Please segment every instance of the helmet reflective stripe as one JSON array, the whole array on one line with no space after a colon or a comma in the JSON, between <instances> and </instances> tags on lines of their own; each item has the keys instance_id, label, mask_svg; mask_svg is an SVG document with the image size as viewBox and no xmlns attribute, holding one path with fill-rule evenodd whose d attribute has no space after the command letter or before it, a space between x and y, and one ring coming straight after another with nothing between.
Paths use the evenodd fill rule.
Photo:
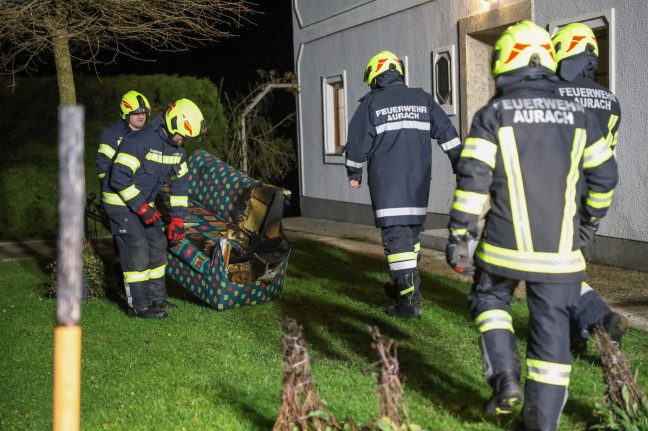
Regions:
<instances>
[{"instance_id":1,"label":"helmet reflective stripe","mask_svg":"<svg viewBox=\"0 0 648 431\"><path fill-rule=\"evenodd\" d=\"M493 49L492 71L493 77L525 67L531 66L536 67L541 66L555 72L556 68L555 55L549 34L542 28L530 21L525 20L508 28L502 34L496 42Z\"/></svg>"},{"instance_id":2,"label":"helmet reflective stripe","mask_svg":"<svg viewBox=\"0 0 648 431\"><path fill-rule=\"evenodd\" d=\"M587 53L598 57L599 52L596 38L591 28L585 24L579 23L572 23L560 29L554 36L552 40L556 53L556 58L557 62L581 53Z\"/></svg>"},{"instance_id":3,"label":"helmet reflective stripe","mask_svg":"<svg viewBox=\"0 0 648 431\"><path fill-rule=\"evenodd\" d=\"M402 76L403 72L402 66L396 55L388 51L381 51L372 57L367 64L365 68L364 79L363 77L364 82L370 85L376 77L390 70L394 70Z\"/></svg>"},{"instance_id":4,"label":"helmet reflective stripe","mask_svg":"<svg viewBox=\"0 0 648 431\"><path fill-rule=\"evenodd\" d=\"M173 103L168 109L165 114L165 123L167 130L171 135L178 134L184 137L197 137L201 136L206 128L204 118L202 113L195 103L188 99L180 99Z\"/></svg>"},{"instance_id":5,"label":"helmet reflective stripe","mask_svg":"<svg viewBox=\"0 0 648 431\"><path fill-rule=\"evenodd\" d=\"M149 102L144 95L135 91L131 90L124 94L122 97L120 105L120 115L122 119L126 119L126 115L146 113L148 114L151 111Z\"/></svg>"}]
</instances>

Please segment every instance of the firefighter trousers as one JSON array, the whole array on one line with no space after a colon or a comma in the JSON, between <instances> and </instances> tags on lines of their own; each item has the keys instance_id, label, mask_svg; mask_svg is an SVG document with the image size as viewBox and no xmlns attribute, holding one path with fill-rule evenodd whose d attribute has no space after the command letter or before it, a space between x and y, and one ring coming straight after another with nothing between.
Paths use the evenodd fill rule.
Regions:
<instances>
[{"instance_id":1,"label":"firefighter trousers","mask_svg":"<svg viewBox=\"0 0 648 431\"><path fill-rule=\"evenodd\" d=\"M567 398L571 367L570 340L570 314L578 304L580 293L580 282L572 283L554 283L526 282L529 325L527 340L526 362L527 374L523 412L524 424L527 429L549 431L557 429L561 413ZM497 276L481 271L477 271L474 284L469 297L472 316L479 330L485 377L489 380L500 372L512 372L519 376L519 363L512 319L509 305L518 281Z\"/></svg>"},{"instance_id":2,"label":"firefighter trousers","mask_svg":"<svg viewBox=\"0 0 648 431\"><path fill-rule=\"evenodd\" d=\"M398 277L414 273L417 268L420 249L419 235L423 230L423 225L402 225L383 227L381 229L381 234L384 250L388 263L392 280L397 280Z\"/></svg>"},{"instance_id":3,"label":"firefighter trousers","mask_svg":"<svg viewBox=\"0 0 648 431\"><path fill-rule=\"evenodd\" d=\"M165 280L166 254L167 241L164 234L162 222L158 221L149 226L144 225L136 214L130 213L110 214L111 230L118 247L121 266L124 278L124 283L129 307L138 309L148 307L155 303L162 302L167 299Z\"/></svg>"}]
</instances>

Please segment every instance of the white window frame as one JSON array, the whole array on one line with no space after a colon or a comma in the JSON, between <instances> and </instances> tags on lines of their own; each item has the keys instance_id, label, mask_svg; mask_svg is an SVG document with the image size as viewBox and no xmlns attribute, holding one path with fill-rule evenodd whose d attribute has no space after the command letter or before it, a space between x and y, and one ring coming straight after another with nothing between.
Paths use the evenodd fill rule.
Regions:
<instances>
[{"instance_id":1,"label":"white window frame","mask_svg":"<svg viewBox=\"0 0 648 431\"><path fill-rule=\"evenodd\" d=\"M608 70L609 90L614 93L616 92L616 65L615 61L616 45L615 14L615 9L611 8L603 11L593 12L574 17L552 21L549 25L549 33L553 36L561 28L568 24L575 22L580 22L587 25L594 30L607 27L609 48Z\"/></svg>"},{"instance_id":2,"label":"white window frame","mask_svg":"<svg viewBox=\"0 0 648 431\"><path fill-rule=\"evenodd\" d=\"M324 163L344 164L344 152L336 153L335 130L336 120L334 116L337 116L339 128L338 130L340 142L343 150L347 140L348 116L347 90L346 88L346 69L342 73L326 77L322 77L322 99L323 119ZM338 91L338 99L342 104L343 112L335 112L334 99L334 91ZM336 84L341 84L343 88L337 89Z\"/></svg>"},{"instance_id":3,"label":"white window frame","mask_svg":"<svg viewBox=\"0 0 648 431\"><path fill-rule=\"evenodd\" d=\"M455 44L434 49L431 54L431 60L432 94L434 99L448 116L457 115L458 107L458 101L459 95L457 91L457 61ZM436 63L441 57L445 57L448 61L449 65L448 75L450 80L450 89L452 97L452 103L441 103L437 97L437 88Z\"/></svg>"}]
</instances>

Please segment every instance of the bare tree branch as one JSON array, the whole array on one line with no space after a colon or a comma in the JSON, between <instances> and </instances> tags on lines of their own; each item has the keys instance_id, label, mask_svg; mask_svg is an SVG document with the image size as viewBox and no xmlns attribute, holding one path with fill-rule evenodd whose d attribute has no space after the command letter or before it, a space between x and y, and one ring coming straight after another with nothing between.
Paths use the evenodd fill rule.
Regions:
<instances>
[{"instance_id":1,"label":"bare tree branch","mask_svg":"<svg viewBox=\"0 0 648 431\"><path fill-rule=\"evenodd\" d=\"M67 43L71 59L77 64L111 63L120 54L144 60L149 52L172 52L185 51L210 41L233 36L232 31L250 23L248 16L254 14L254 4L245 0L125 0L0 0L0 72L15 74L22 71L33 72L45 53L53 52L54 37L58 37L58 43ZM129 42L137 41L143 52L135 51ZM61 90L61 100L74 103L74 93L66 100ZM63 79L70 87L71 75ZM55 62L70 62L55 56Z\"/></svg>"}]
</instances>

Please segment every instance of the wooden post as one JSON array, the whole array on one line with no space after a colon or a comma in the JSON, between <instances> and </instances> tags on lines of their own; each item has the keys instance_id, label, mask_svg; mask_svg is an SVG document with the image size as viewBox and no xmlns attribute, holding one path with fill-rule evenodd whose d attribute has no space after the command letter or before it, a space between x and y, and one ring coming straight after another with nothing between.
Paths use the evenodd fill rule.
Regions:
<instances>
[{"instance_id":1,"label":"wooden post","mask_svg":"<svg viewBox=\"0 0 648 431\"><path fill-rule=\"evenodd\" d=\"M54 385L53 408L53 431L79 431L80 425L81 334L80 319L81 288L82 278L82 255L84 224L83 214L85 189L83 157L84 147L84 108L78 105L61 105L59 109L59 218L56 321L54 343Z\"/></svg>"}]
</instances>

